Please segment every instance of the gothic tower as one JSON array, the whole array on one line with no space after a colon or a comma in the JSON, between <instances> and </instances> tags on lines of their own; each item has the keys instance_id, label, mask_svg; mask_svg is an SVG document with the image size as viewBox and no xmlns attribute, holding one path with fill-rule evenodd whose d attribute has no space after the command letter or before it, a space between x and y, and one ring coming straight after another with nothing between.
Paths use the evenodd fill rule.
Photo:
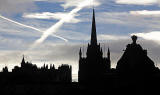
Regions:
<instances>
[{"instance_id":1,"label":"gothic tower","mask_svg":"<svg viewBox=\"0 0 160 95\"><path fill-rule=\"evenodd\" d=\"M110 70L110 52L108 48L108 57L103 57L103 52L101 47L100 44L97 44L97 36L96 29L95 12L93 8L92 26L91 33L91 39L90 44L88 44L87 50L86 57L82 57L82 52L80 47L79 56L79 68L78 77L78 81L82 83L83 82L87 83L92 82L97 82L102 81L106 73L106 72Z\"/></svg>"}]
</instances>

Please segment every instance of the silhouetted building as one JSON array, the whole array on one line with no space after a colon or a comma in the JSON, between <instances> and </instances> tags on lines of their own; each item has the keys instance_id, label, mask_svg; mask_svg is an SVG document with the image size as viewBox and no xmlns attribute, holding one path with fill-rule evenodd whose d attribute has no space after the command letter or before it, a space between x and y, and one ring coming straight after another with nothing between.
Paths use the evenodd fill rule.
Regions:
<instances>
[{"instance_id":1,"label":"silhouetted building","mask_svg":"<svg viewBox=\"0 0 160 95\"><path fill-rule=\"evenodd\" d=\"M12 69L12 72L8 72L8 68L6 67L2 69L4 70L0 73L0 77L4 77L1 79L5 79L5 82L8 83L12 82L13 83L37 83L44 82L51 83L55 82L70 83L72 82L72 67L68 65L62 65L57 68L59 69L55 69L54 65L50 65L50 69L47 64L46 66L44 63L44 66L40 68L39 68L35 65L31 64L33 63L25 62L24 55L21 63L21 66L20 67L16 66Z\"/></svg>"},{"instance_id":2,"label":"silhouetted building","mask_svg":"<svg viewBox=\"0 0 160 95\"><path fill-rule=\"evenodd\" d=\"M140 95L138 94L144 95L149 92L152 93L153 93L156 88L159 84L158 80L160 79L160 73L158 68L156 67L155 67L154 63L147 55L147 50L144 50L140 45L136 43L137 38L138 37L134 35L131 37L133 41L132 43L127 45L126 49L124 52L124 53L118 62L116 67L118 79L117 87L121 89L119 90L126 89L129 91L127 92L134 92L134 95ZM125 93L127 93L126 91ZM135 90L132 90L133 89Z\"/></svg>"},{"instance_id":3,"label":"silhouetted building","mask_svg":"<svg viewBox=\"0 0 160 95\"><path fill-rule=\"evenodd\" d=\"M133 41L132 43L127 45L126 50L125 49L124 53L120 59L117 64L117 67L116 68L119 73L124 73L128 74L127 73L131 75L132 74L140 75L144 74L142 75L146 74L146 75L154 73L154 72L156 68L153 61L147 56L147 50L144 50L140 45L136 43L137 38L138 37L134 35L131 37Z\"/></svg>"},{"instance_id":4,"label":"silhouetted building","mask_svg":"<svg viewBox=\"0 0 160 95\"><path fill-rule=\"evenodd\" d=\"M99 82L104 80L104 77L108 70L109 72L110 68L110 52L108 48L108 55L107 57L103 57L103 52L101 47L100 44L97 44L97 39L96 28L95 13L93 8L92 28L91 35L91 39L90 44L88 44L87 50L86 57L82 56L84 52L82 54L82 51L80 47L79 56L79 64L78 81L81 82L87 83L92 82Z\"/></svg>"}]
</instances>

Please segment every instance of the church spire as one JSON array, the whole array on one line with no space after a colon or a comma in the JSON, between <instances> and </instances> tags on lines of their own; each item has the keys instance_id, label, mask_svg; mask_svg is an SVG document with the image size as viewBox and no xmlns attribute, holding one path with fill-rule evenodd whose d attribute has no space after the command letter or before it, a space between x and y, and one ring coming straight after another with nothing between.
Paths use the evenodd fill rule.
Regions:
<instances>
[{"instance_id":1,"label":"church spire","mask_svg":"<svg viewBox=\"0 0 160 95\"><path fill-rule=\"evenodd\" d=\"M97 45L97 40L96 27L95 16L95 12L93 8L93 14L92 21L92 25L91 38L91 45Z\"/></svg>"},{"instance_id":2,"label":"church spire","mask_svg":"<svg viewBox=\"0 0 160 95\"><path fill-rule=\"evenodd\" d=\"M22 63L26 62L25 61L24 56L23 54Z\"/></svg>"},{"instance_id":3,"label":"church spire","mask_svg":"<svg viewBox=\"0 0 160 95\"><path fill-rule=\"evenodd\" d=\"M21 67L23 67L25 63L24 54L23 56L21 64Z\"/></svg>"},{"instance_id":4,"label":"church spire","mask_svg":"<svg viewBox=\"0 0 160 95\"><path fill-rule=\"evenodd\" d=\"M108 46L108 49L107 56L110 61L110 50Z\"/></svg>"},{"instance_id":5,"label":"church spire","mask_svg":"<svg viewBox=\"0 0 160 95\"><path fill-rule=\"evenodd\" d=\"M80 47L79 56L80 60L82 57L82 52Z\"/></svg>"}]
</instances>

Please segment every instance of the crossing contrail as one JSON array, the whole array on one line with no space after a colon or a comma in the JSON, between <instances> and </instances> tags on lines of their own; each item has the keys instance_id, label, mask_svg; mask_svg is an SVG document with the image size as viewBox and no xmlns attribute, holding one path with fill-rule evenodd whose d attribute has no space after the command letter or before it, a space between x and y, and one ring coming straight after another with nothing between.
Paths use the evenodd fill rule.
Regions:
<instances>
[{"instance_id":1,"label":"crossing contrail","mask_svg":"<svg viewBox=\"0 0 160 95\"><path fill-rule=\"evenodd\" d=\"M42 31L42 30L39 29L34 27L23 24L18 22L5 17L1 15L0 14L0 18L1 18L8 21L21 26L32 29L36 31L44 33ZM66 43L68 40L60 36L54 34L50 35L65 41Z\"/></svg>"},{"instance_id":2,"label":"crossing contrail","mask_svg":"<svg viewBox=\"0 0 160 95\"><path fill-rule=\"evenodd\" d=\"M49 28L49 29L44 32L43 33L43 34L39 39L35 41L35 44L39 44L43 42L45 41L43 40L46 40L48 36L49 36L57 31L64 23L69 21L70 20L75 17L75 14L85 7L89 5L90 5L91 1L89 0L84 0L84 1L80 3L76 6L77 7L73 9L73 10L68 13L69 14L65 16L67 17L65 17L60 20L55 24Z\"/></svg>"}]
</instances>

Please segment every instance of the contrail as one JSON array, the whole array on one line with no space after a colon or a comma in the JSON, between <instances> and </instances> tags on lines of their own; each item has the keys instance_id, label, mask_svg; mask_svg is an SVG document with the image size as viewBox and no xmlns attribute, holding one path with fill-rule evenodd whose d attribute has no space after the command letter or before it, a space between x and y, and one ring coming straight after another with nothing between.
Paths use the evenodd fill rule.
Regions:
<instances>
[{"instance_id":1,"label":"contrail","mask_svg":"<svg viewBox=\"0 0 160 95\"><path fill-rule=\"evenodd\" d=\"M25 25L21 23L14 21L5 17L1 15L0 14L0 18L4 19L8 21L16 24L21 26L35 30L39 32L43 32L41 30L31 26ZM51 35L65 41L66 43L68 40L62 37L58 36L54 34Z\"/></svg>"},{"instance_id":2,"label":"contrail","mask_svg":"<svg viewBox=\"0 0 160 95\"><path fill-rule=\"evenodd\" d=\"M47 30L44 32L43 33L43 34L39 39L35 41L35 44L39 44L43 42L46 38L57 31L63 24L69 20L70 20L74 17L75 17L74 13L75 14L85 7L89 5L90 4L90 0L86 0L80 3L79 4L76 8L69 12L68 15L60 20L55 24Z\"/></svg>"}]
</instances>

